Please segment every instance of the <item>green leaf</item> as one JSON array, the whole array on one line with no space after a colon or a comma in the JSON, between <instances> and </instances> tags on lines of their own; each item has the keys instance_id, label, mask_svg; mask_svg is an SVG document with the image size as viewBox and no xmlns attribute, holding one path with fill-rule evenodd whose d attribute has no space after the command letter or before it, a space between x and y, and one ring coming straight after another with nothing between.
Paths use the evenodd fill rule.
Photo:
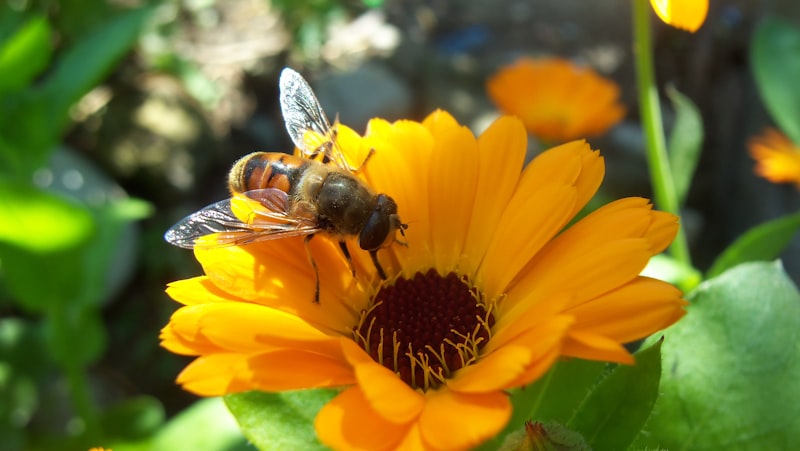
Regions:
<instances>
[{"instance_id":1,"label":"green leaf","mask_svg":"<svg viewBox=\"0 0 800 451\"><path fill-rule=\"evenodd\" d=\"M530 386L514 391L511 397L514 408L512 422L520 427L525 421L532 420L545 422L550 421L565 423L574 415L575 411L607 369L607 364L603 362L588 361L579 359L559 361L546 375Z\"/></svg>"},{"instance_id":2,"label":"green leaf","mask_svg":"<svg viewBox=\"0 0 800 451\"><path fill-rule=\"evenodd\" d=\"M339 392L335 390L323 389L277 393L270 393L254 391L226 396L225 401L231 411L236 418L245 436L260 450L287 450L291 449L314 450L328 449L317 440L313 424L317 412Z\"/></svg>"},{"instance_id":3,"label":"green leaf","mask_svg":"<svg viewBox=\"0 0 800 451\"><path fill-rule=\"evenodd\" d=\"M0 209L3 213L4 220L0 222L0 242L4 242L33 253L45 254L76 247L86 241L93 229L92 218L86 208L61 196L42 191L27 184L0 180Z\"/></svg>"},{"instance_id":4,"label":"green leaf","mask_svg":"<svg viewBox=\"0 0 800 451\"><path fill-rule=\"evenodd\" d=\"M157 451L200 450L253 451L253 447L247 443L239 430L238 426L220 398L208 398L196 402L171 420L154 435L148 439L136 441L113 439L103 445L115 451ZM144 406L144 415L149 416L154 414L150 411L151 407Z\"/></svg>"},{"instance_id":5,"label":"green leaf","mask_svg":"<svg viewBox=\"0 0 800 451\"><path fill-rule=\"evenodd\" d=\"M14 449L12 437L20 441L25 438L18 433L23 432L34 416L41 403L40 394L37 387L37 382L51 375L52 365L47 359L39 330L30 323L18 318L0 318L0 436L9 448Z\"/></svg>"},{"instance_id":6,"label":"green leaf","mask_svg":"<svg viewBox=\"0 0 800 451\"><path fill-rule=\"evenodd\" d=\"M138 439L150 437L156 433L158 429L164 422L165 415L163 405L156 399L149 396L138 396L126 400L106 410L101 417L104 435L120 439Z\"/></svg>"},{"instance_id":7,"label":"green leaf","mask_svg":"<svg viewBox=\"0 0 800 451\"><path fill-rule=\"evenodd\" d=\"M644 425L646 420L652 409L658 395L661 370L661 342L657 343L636 353L636 364L631 366L623 365L618 366L603 380L595 387L567 425L570 429L580 432L593 449L604 450L626 450Z\"/></svg>"},{"instance_id":8,"label":"green leaf","mask_svg":"<svg viewBox=\"0 0 800 451\"><path fill-rule=\"evenodd\" d=\"M687 316L664 332L661 395L645 428L634 444L635 449L703 449L707 450L736 449L794 449L800 440L800 295L778 262L742 264L702 284L690 296Z\"/></svg>"},{"instance_id":9,"label":"green leaf","mask_svg":"<svg viewBox=\"0 0 800 451\"><path fill-rule=\"evenodd\" d=\"M677 286L686 292L694 288L703 280L703 276L698 270L691 266L685 264L665 254L659 254L652 257L642 272L641 275L662 280Z\"/></svg>"},{"instance_id":10,"label":"green leaf","mask_svg":"<svg viewBox=\"0 0 800 451\"><path fill-rule=\"evenodd\" d=\"M21 29L0 47L0 74L4 74L0 79L0 93L6 92L22 88L29 85L32 81L47 65L52 54L51 37L51 29L45 17L33 17Z\"/></svg>"},{"instance_id":11,"label":"green leaf","mask_svg":"<svg viewBox=\"0 0 800 451\"><path fill-rule=\"evenodd\" d=\"M494 438L480 446L480 450L495 450L512 435L519 435L520 431L524 431L524 426L527 421L535 421L548 424L552 422L564 424L573 416L577 408L586 397L602 375L607 371L608 363L576 359L558 361L544 376L531 385L511 391L510 399L513 406L512 417L503 431Z\"/></svg>"},{"instance_id":12,"label":"green leaf","mask_svg":"<svg viewBox=\"0 0 800 451\"><path fill-rule=\"evenodd\" d=\"M684 204L699 158L704 134L702 117L698 109L690 99L678 91L673 85L667 86L666 92L673 104L676 116L675 121L668 140L668 153L677 195L679 208Z\"/></svg>"},{"instance_id":13,"label":"green leaf","mask_svg":"<svg viewBox=\"0 0 800 451\"><path fill-rule=\"evenodd\" d=\"M58 62L53 72L45 80L42 95L50 101L51 115L59 133L68 120L68 109L101 80L109 72L113 66L134 44L145 22L152 10L146 7L127 11L117 16L111 17L101 26L85 34L74 46L70 47Z\"/></svg>"},{"instance_id":14,"label":"green leaf","mask_svg":"<svg viewBox=\"0 0 800 451\"><path fill-rule=\"evenodd\" d=\"M800 144L800 92L797 88L797 84L800 79L800 28L788 22L768 16L761 22L755 32L750 50L753 74L762 99L771 115L782 131L796 144Z\"/></svg>"},{"instance_id":15,"label":"green leaf","mask_svg":"<svg viewBox=\"0 0 800 451\"><path fill-rule=\"evenodd\" d=\"M800 213L797 213L761 224L749 230L721 253L714 262L707 273L707 278L712 278L741 263L752 261L769 261L777 258L789 243L800 227Z\"/></svg>"},{"instance_id":16,"label":"green leaf","mask_svg":"<svg viewBox=\"0 0 800 451\"><path fill-rule=\"evenodd\" d=\"M46 335L48 348L54 361L64 368L84 367L96 361L101 357L107 346L107 333L99 310L96 306L78 302L68 302L76 299L67 297L55 300L62 303L50 307L46 321Z\"/></svg>"}]
</instances>

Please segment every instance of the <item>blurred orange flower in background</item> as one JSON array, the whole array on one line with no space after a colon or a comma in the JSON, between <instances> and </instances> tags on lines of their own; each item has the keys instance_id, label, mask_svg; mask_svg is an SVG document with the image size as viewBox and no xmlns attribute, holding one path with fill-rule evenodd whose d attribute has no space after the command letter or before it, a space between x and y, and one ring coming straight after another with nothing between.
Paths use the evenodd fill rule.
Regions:
<instances>
[{"instance_id":1,"label":"blurred orange flower in background","mask_svg":"<svg viewBox=\"0 0 800 451\"><path fill-rule=\"evenodd\" d=\"M800 190L800 147L793 144L790 139L776 129L768 128L759 136L751 138L748 143L749 153L756 161L756 166L754 170L758 175L774 183L794 183Z\"/></svg>"},{"instance_id":2,"label":"blurred orange flower in background","mask_svg":"<svg viewBox=\"0 0 800 451\"><path fill-rule=\"evenodd\" d=\"M671 26L691 32L697 31L703 24L707 15L709 5L707 0L650 0L651 6L662 21Z\"/></svg>"},{"instance_id":3,"label":"blurred orange flower in background","mask_svg":"<svg viewBox=\"0 0 800 451\"><path fill-rule=\"evenodd\" d=\"M565 59L553 58L532 59L523 58L501 69L487 81L488 95L502 112L519 117L529 132L538 138L549 143L563 142L604 133L624 117L626 108L618 101L620 90L614 82L601 76L591 69L578 66Z\"/></svg>"}]
</instances>

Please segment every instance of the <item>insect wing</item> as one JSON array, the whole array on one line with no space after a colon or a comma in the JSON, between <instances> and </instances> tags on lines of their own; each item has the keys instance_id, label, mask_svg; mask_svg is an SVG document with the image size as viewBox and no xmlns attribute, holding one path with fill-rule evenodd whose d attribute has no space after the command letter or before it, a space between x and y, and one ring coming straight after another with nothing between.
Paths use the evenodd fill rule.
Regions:
<instances>
[{"instance_id":1,"label":"insect wing","mask_svg":"<svg viewBox=\"0 0 800 451\"><path fill-rule=\"evenodd\" d=\"M247 216L247 222L242 221L233 211L232 203L242 199L233 198L214 203L184 218L169 229L164 236L165 240L172 245L185 248L204 247L216 247L245 244L294 236L303 236L319 231L319 227L309 220L292 217L285 212L285 193L275 189L266 189L247 192L240 196L245 196L251 200L256 201L261 208L251 207L255 202L237 202L239 216ZM208 240L199 240L209 234L216 234L215 238Z\"/></svg>"},{"instance_id":2,"label":"insect wing","mask_svg":"<svg viewBox=\"0 0 800 451\"><path fill-rule=\"evenodd\" d=\"M336 143L336 128L331 126L318 100L310 86L302 76L289 67L283 69L279 82L281 107L287 131L295 145L301 152L304 157L313 158L322 153L325 158L323 162L332 161L338 166L344 168L348 167L344 156Z\"/></svg>"}]
</instances>

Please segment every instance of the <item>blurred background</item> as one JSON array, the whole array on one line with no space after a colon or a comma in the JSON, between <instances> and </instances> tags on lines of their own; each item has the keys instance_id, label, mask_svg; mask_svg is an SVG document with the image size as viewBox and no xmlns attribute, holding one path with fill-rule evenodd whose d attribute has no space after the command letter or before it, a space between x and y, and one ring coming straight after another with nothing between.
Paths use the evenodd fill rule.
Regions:
<instances>
[{"instance_id":1,"label":"blurred background","mask_svg":"<svg viewBox=\"0 0 800 451\"><path fill-rule=\"evenodd\" d=\"M167 282L202 274L190 251L171 247L162 240L163 231L185 215L227 196L226 176L232 162L253 150L292 152L277 103L279 70L289 65L307 77L329 115L362 133L370 117L421 119L440 107L479 134L499 113L486 94L486 79L521 56L561 56L590 67L619 84L628 114L615 128L589 142L605 154L607 171L603 197L651 196L638 115L633 62L630 0L579 1L533 0L470 1L466 0L278 0L46 1L6 0L0 9L0 358L0 449L75 449L114 444L115 449L187 448L186 433L173 418L215 437L198 449L231 449L244 444L231 420L213 421L226 413L216 404L196 408L196 418L188 419L197 399L176 386L174 379L188 361L158 347L158 333L177 306L163 293ZM794 0L712 1L705 25L694 35L666 26L653 16L657 79L662 88L672 84L697 104L706 130L701 157L683 216L695 264L704 270L725 247L753 225L799 210L800 197L794 185L775 185L755 176L746 141L772 123L754 84L749 54L754 29L765 16L778 16L800 27L800 4ZM783 256L788 273L800 281L800 243L796 238ZM666 99L664 113L667 130L673 119ZM531 138L531 157L543 147Z\"/></svg>"}]
</instances>

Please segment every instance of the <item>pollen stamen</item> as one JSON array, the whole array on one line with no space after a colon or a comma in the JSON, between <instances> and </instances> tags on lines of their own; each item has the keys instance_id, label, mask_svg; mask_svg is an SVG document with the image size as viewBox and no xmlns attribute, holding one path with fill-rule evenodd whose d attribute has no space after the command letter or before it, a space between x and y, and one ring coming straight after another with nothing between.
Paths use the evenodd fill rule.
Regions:
<instances>
[{"instance_id":1,"label":"pollen stamen","mask_svg":"<svg viewBox=\"0 0 800 451\"><path fill-rule=\"evenodd\" d=\"M418 273L411 279L397 278L392 285L382 284L370 306L363 311L353 332L354 340L364 348L376 362L390 369L412 387L423 390L433 389L445 383L458 369L476 362L484 345L491 338L494 321L492 302L486 302L479 290L470 284L468 278L452 273L442 276L433 269L424 274ZM391 345L386 341L390 335Z\"/></svg>"}]
</instances>

